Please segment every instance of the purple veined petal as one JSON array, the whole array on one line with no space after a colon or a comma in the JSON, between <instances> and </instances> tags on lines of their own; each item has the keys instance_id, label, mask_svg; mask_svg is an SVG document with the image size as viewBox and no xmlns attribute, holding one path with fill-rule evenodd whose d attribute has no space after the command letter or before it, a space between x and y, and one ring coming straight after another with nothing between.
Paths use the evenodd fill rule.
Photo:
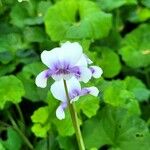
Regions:
<instances>
[{"instance_id":1,"label":"purple veined petal","mask_svg":"<svg viewBox=\"0 0 150 150\"><path fill-rule=\"evenodd\" d=\"M94 62L90 59L89 58L86 54L83 54L86 59L86 60L88 64L92 64Z\"/></svg>"},{"instance_id":2,"label":"purple veined petal","mask_svg":"<svg viewBox=\"0 0 150 150\"><path fill-rule=\"evenodd\" d=\"M59 80L61 81L55 81L52 85L50 90L51 90L53 96L57 99L63 102L67 101L67 99L65 91L64 84L63 80ZM76 98L74 97L78 95L76 91L81 91L81 86L78 80L74 77L70 78L72 79L66 80L66 82L68 91L70 99Z\"/></svg>"},{"instance_id":3,"label":"purple veined petal","mask_svg":"<svg viewBox=\"0 0 150 150\"><path fill-rule=\"evenodd\" d=\"M72 43L68 41L62 44L61 45L61 50L59 52L58 56L60 61L62 62L66 61L65 62L69 63L70 68L71 67L75 65L79 60L82 55L82 51L83 51L81 46L78 42L74 42Z\"/></svg>"},{"instance_id":4,"label":"purple veined petal","mask_svg":"<svg viewBox=\"0 0 150 150\"><path fill-rule=\"evenodd\" d=\"M89 68L80 66L79 68L79 72L80 73L76 74L75 75L79 81L84 81L82 82L86 83L91 79L92 75L92 74Z\"/></svg>"},{"instance_id":5,"label":"purple veined petal","mask_svg":"<svg viewBox=\"0 0 150 150\"><path fill-rule=\"evenodd\" d=\"M96 87L92 86L92 87L83 88L81 91L80 96L83 96L89 94L94 96L97 97L99 93L99 91Z\"/></svg>"},{"instance_id":6,"label":"purple veined petal","mask_svg":"<svg viewBox=\"0 0 150 150\"><path fill-rule=\"evenodd\" d=\"M91 71L94 78L98 78L101 77L102 73L103 73L103 71L100 67L96 66L90 66L90 68L89 68Z\"/></svg>"},{"instance_id":7,"label":"purple veined petal","mask_svg":"<svg viewBox=\"0 0 150 150\"><path fill-rule=\"evenodd\" d=\"M47 80L50 75L51 75L51 71L49 70L45 70L43 71L37 75L36 80L35 78L35 82L38 87L45 88L47 85Z\"/></svg>"},{"instance_id":8,"label":"purple veined petal","mask_svg":"<svg viewBox=\"0 0 150 150\"><path fill-rule=\"evenodd\" d=\"M61 49L62 48L55 48L50 51L44 50L41 54L41 59L44 64L51 69L53 69L55 64L59 61L58 57L59 58L58 56L59 52Z\"/></svg>"},{"instance_id":9,"label":"purple veined petal","mask_svg":"<svg viewBox=\"0 0 150 150\"><path fill-rule=\"evenodd\" d=\"M67 106L67 103L65 101L64 103L60 103L62 104L56 109L56 117L60 120L65 119L65 114L64 110Z\"/></svg>"}]
</instances>

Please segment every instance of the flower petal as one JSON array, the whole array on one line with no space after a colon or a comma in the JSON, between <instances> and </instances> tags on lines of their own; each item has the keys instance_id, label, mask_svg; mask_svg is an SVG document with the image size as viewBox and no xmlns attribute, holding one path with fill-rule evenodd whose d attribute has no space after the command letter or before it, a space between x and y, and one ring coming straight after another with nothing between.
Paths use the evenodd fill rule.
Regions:
<instances>
[{"instance_id":1,"label":"flower petal","mask_svg":"<svg viewBox=\"0 0 150 150\"><path fill-rule=\"evenodd\" d=\"M103 71L100 67L96 66L90 66L90 69L94 78L97 78L101 77L101 76L103 72Z\"/></svg>"},{"instance_id":2,"label":"flower petal","mask_svg":"<svg viewBox=\"0 0 150 150\"><path fill-rule=\"evenodd\" d=\"M64 119L65 117L65 113L63 107L60 105L56 110L56 117L60 120Z\"/></svg>"},{"instance_id":3,"label":"flower petal","mask_svg":"<svg viewBox=\"0 0 150 150\"><path fill-rule=\"evenodd\" d=\"M89 94L95 96L95 97L98 96L99 91L96 87L92 86L92 87L83 88L81 91L80 96L83 96Z\"/></svg>"},{"instance_id":4,"label":"flower petal","mask_svg":"<svg viewBox=\"0 0 150 150\"><path fill-rule=\"evenodd\" d=\"M59 60L62 62L66 61L68 62L70 66L74 66L78 61L82 55L82 51L83 51L81 46L80 44L76 42L72 43L68 41L68 42L63 43L61 46L61 50L59 52Z\"/></svg>"},{"instance_id":5,"label":"flower petal","mask_svg":"<svg viewBox=\"0 0 150 150\"><path fill-rule=\"evenodd\" d=\"M91 79L92 75L91 71L89 71L91 70L86 67L84 67L80 66L79 69L79 73L80 73L78 77L77 77L79 81L84 81L82 82L86 83Z\"/></svg>"},{"instance_id":6,"label":"flower petal","mask_svg":"<svg viewBox=\"0 0 150 150\"><path fill-rule=\"evenodd\" d=\"M87 67L88 63L86 58L84 53L83 55L82 53L82 55L79 60L76 64L75 66L83 66Z\"/></svg>"},{"instance_id":7,"label":"flower petal","mask_svg":"<svg viewBox=\"0 0 150 150\"><path fill-rule=\"evenodd\" d=\"M51 91L53 96L57 99L63 102L67 101L66 93L65 92L63 80L59 80L61 81L55 81L51 86L50 91Z\"/></svg>"},{"instance_id":8,"label":"flower petal","mask_svg":"<svg viewBox=\"0 0 150 150\"><path fill-rule=\"evenodd\" d=\"M46 77L48 70L45 70L43 71L37 75L37 76L35 80L35 82L38 87L45 88L47 85L47 75Z\"/></svg>"},{"instance_id":9,"label":"flower petal","mask_svg":"<svg viewBox=\"0 0 150 150\"><path fill-rule=\"evenodd\" d=\"M59 62L58 57L59 51L61 51L61 49L59 48L55 48L50 51L44 50L41 54L41 59L44 64L48 67L52 69L54 68L54 66L57 62L58 60Z\"/></svg>"},{"instance_id":10,"label":"flower petal","mask_svg":"<svg viewBox=\"0 0 150 150\"><path fill-rule=\"evenodd\" d=\"M97 88L93 86L86 89L90 90L89 91L89 94L94 96L97 97L99 93L99 92L98 88Z\"/></svg>"},{"instance_id":11,"label":"flower petal","mask_svg":"<svg viewBox=\"0 0 150 150\"><path fill-rule=\"evenodd\" d=\"M92 64L94 62L90 59L89 58L85 53L84 56L85 57L88 64Z\"/></svg>"}]
</instances>

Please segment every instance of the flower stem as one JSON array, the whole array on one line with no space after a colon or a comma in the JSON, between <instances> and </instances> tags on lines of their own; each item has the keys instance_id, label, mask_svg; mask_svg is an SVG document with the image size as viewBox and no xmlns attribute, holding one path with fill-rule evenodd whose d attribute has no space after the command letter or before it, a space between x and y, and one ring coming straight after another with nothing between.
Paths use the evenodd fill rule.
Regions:
<instances>
[{"instance_id":1,"label":"flower stem","mask_svg":"<svg viewBox=\"0 0 150 150\"><path fill-rule=\"evenodd\" d=\"M10 114L9 112L8 115L8 116L13 127L18 133L21 137L25 143L26 143L30 150L33 150L34 149L33 146L27 138L22 132L19 128L15 121Z\"/></svg>"},{"instance_id":2,"label":"flower stem","mask_svg":"<svg viewBox=\"0 0 150 150\"><path fill-rule=\"evenodd\" d=\"M70 100L67 87L66 81L64 79L64 86L67 98L67 101L71 117L72 121L75 131L78 144L79 148L79 150L85 150L85 148L82 136L80 129L79 122L78 121L78 117L76 112L75 107L73 103L71 105Z\"/></svg>"}]
</instances>

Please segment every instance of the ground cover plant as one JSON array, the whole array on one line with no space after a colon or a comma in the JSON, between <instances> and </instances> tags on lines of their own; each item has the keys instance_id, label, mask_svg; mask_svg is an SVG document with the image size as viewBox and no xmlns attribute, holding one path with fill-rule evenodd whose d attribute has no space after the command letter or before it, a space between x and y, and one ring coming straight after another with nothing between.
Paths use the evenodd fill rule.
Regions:
<instances>
[{"instance_id":1,"label":"ground cover plant","mask_svg":"<svg viewBox=\"0 0 150 150\"><path fill-rule=\"evenodd\" d=\"M104 150L150 150L150 46L150 0L50 0L0 0L0 150ZM65 102L60 97L62 83L56 81L56 70L47 73L48 80L47 83L40 76L40 80L36 80L39 74L51 67L46 65L45 61L49 60L49 52L56 48L60 48L50 60L57 58L61 58L66 60L75 61L74 57L80 46L87 61L86 67L82 73L85 73L84 78L79 80L77 67L83 67L81 64L68 69L73 81L65 80L66 84L71 83L68 90L75 87L79 87L79 94L70 96L71 104L66 101L65 106L60 102ZM69 109L70 105L76 108L78 126L80 125L84 146L78 147L79 142L76 138L76 131L73 125ZM93 74L97 78L92 78L88 73L87 66L99 66L99 74ZM69 46L69 52L66 53L62 50L66 43L71 45L76 43L79 47L74 49L74 47ZM91 93L84 87L92 87ZM68 79L68 76L63 76L63 79ZM45 52L44 59L40 59ZM59 70L62 74L65 72ZM77 95L78 99L74 99Z\"/></svg>"}]
</instances>

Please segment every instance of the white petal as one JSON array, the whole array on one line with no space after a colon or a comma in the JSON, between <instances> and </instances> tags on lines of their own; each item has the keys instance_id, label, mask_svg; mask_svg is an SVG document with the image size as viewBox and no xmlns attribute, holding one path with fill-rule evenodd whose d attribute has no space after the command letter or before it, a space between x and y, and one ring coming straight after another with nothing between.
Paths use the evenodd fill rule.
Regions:
<instances>
[{"instance_id":1,"label":"white petal","mask_svg":"<svg viewBox=\"0 0 150 150\"><path fill-rule=\"evenodd\" d=\"M54 65L59 59L58 58L58 54L60 50L60 48L55 48L50 51L44 50L41 54L41 59L44 64L50 68L53 69Z\"/></svg>"},{"instance_id":2,"label":"white petal","mask_svg":"<svg viewBox=\"0 0 150 150\"><path fill-rule=\"evenodd\" d=\"M72 43L70 42L66 42L61 45L61 50L59 52L59 59L62 63L62 61L65 61L69 62L70 66L74 66L78 61L82 55L82 50L83 52L81 45L78 43L76 42Z\"/></svg>"},{"instance_id":3,"label":"white petal","mask_svg":"<svg viewBox=\"0 0 150 150\"><path fill-rule=\"evenodd\" d=\"M47 77L46 76L47 70L45 70L43 71L37 75L36 80L35 78L35 82L38 87L45 88L47 85Z\"/></svg>"},{"instance_id":4,"label":"white petal","mask_svg":"<svg viewBox=\"0 0 150 150\"><path fill-rule=\"evenodd\" d=\"M92 64L94 62L90 59L89 58L85 53L84 55L88 64Z\"/></svg>"},{"instance_id":5,"label":"white petal","mask_svg":"<svg viewBox=\"0 0 150 150\"><path fill-rule=\"evenodd\" d=\"M81 86L78 80L74 77L70 78L72 79L66 80L66 82L69 94L70 93L74 90L74 89L80 91L81 91Z\"/></svg>"},{"instance_id":6,"label":"white petal","mask_svg":"<svg viewBox=\"0 0 150 150\"><path fill-rule=\"evenodd\" d=\"M66 102L67 100L66 94L64 86L64 84L63 80L59 80L61 81L57 81L53 83L50 90L51 90L53 96L57 99L61 101ZM66 80L67 89L69 94L69 95L73 95L74 90L76 90L80 92L81 90L81 86L78 80L74 77L70 78L72 79Z\"/></svg>"},{"instance_id":7,"label":"white petal","mask_svg":"<svg viewBox=\"0 0 150 150\"><path fill-rule=\"evenodd\" d=\"M88 63L87 64L87 60L84 54L83 53L76 65L77 66L83 66L87 67Z\"/></svg>"},{"instance_id":8,"label":"white petal","mask_svg":"<svg viewBox=\"0 0 150 150\"><path fill-rule=\"evenodd\" d=\"M92 74L94 78L98 78L101 77L101 76L103 72L103 71L100 67L96 66L90 66L90 69L91 67L93 71Z\"/></svg>"},{"instance_id":9,"label":"white petal","mask_svg":"<svg viewBox=\"0 0 150 150\"><path fill-rule=\"evenodd\" d=\"M57 99L64 102L65 101L67 101L66 94L65 92L63 80L59 80L61 81L56 81L52 84L50 89L52 93L53 96Z\"/></svg>"},{"instance_id":10,"label":"white petal","mask_svg":"<svg viewBox=\"0 0 150 150\"><path fill-rule=\"evenodd\" d=\"M97 97L99 92L98 88L97 88L93 86L88 88L87 88L90 92L90 94L96 97L96 95Z\"/></svg>"},{"instance_id":11,"label":"white petal","mask_svg":"<svg viewBox=\"0 0 150 150\"><path fill-rule=\"evenodd\" d=\"M80 73L80 77L77 79L80 81L84 81L82 82L86 83L91 79L92 75L91 71L89 71L91 70L86 67L79 67Z\"/></svg>"},{"instance_id":12,"label":"white petal","mask_svg":"<svg viewBox=\"0 0 150 150\"><path fill-rule=\"evenodd\" d=\"M56 113L56 117L60 120L61 120L65 118L65 113L61 105L57 108Z\"/></svg>"},{"instance_id":13,"label":"white petal","mask_svg":"<svg viewBox=\"0 0 150 150\"><path fill-rule=\"evenodd\" d=\"M63 79L63 74L55 74L53 76L52 74L52 78L56 81L59 81Z\"/></svg>"}]
</instances>

